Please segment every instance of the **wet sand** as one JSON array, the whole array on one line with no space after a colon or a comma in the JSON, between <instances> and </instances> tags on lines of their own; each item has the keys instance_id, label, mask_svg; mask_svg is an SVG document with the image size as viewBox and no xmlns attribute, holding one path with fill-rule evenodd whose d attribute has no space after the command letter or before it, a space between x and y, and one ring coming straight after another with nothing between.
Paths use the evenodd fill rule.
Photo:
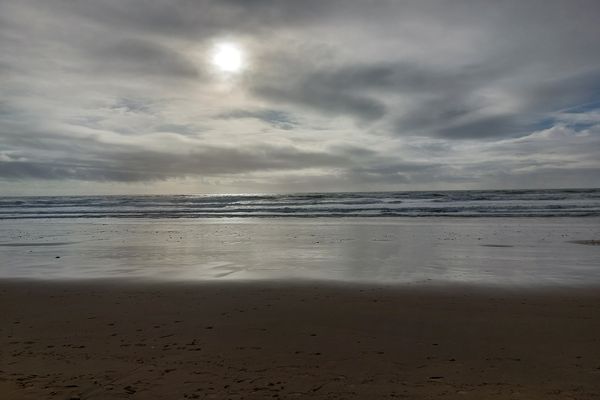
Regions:
<instances>
[{"instance_id":1,"label":"wet sand","mask_svg":"<svg viewBox=\"0 0 600 400\"><path fill-rule=\"evenodd\" d=\"M591 399L600 397L600 289L493 289L480 286L421 286L330 285L307 283L152 283L4 281L0 282L0 398L5 399L278 399L368 399L391 398L506 399Z\"/></svg>"},{"instance_id":2,"label":"wet sand","mask_svg":"<svg viewBox=\"0 0 600 400\"><path fill-rule=\"evenodd\" d=\"M2 221L0 232L0 279L142 279L190 281L287 280L341 281L366 284L431 282L521 286L600 285L600 254L598 246L590 245L600 237L600 217L576 218L373 218L183 219L71 219Z\"/></svg>"}]
</instances>

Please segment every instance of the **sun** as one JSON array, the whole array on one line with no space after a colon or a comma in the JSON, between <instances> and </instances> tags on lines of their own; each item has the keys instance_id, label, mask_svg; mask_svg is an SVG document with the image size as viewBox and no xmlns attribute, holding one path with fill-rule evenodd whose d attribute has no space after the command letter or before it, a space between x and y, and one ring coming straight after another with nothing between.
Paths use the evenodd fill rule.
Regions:
<instances>
[{"instance_id":1,"label":"sun","mask_svg":"<svg viewBox=\"0 0 600 400\"><path fill-rule=\"evenodd\" d=\"M232 74L241 72L245 67L244 53L240 47L233 43L218 43L213 48L211 60L212 65L219 71Z\"/></svg>"}]
</instances>

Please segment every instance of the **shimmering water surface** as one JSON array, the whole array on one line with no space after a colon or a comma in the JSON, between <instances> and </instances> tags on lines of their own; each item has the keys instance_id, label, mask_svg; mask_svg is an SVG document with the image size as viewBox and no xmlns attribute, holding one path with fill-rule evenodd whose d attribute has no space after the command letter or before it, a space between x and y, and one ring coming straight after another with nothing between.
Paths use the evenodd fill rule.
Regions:
<instances>
[{"instance_id":1,"label":"shimmering water surface","mask_svg":"<svg viewBox=\"0 0 600 400\"><path fill-rule=\"evenodd\" d=\"M70 279L111 278L175 280L220 280L297 279L357 282L398 283L444 283L449 282L519 286L572 285L600 285L600 248L593 240L600 238L600 217L575 217L483 218L437 217L405 218L399 217L339 218L88 218L15 219L0 221L0 278Z\"/></svg>"},{"instance_id":2,"label":"shimmering water surface","mask_svg":"<svg viewBox=\"0 0 600 400\"><path fill-rule=\"evenodd\" d=\"M451 191L390 192L380 193L320 193L264 195L196 195L174 196L94 196L72 197L0 197L0 219L73 218L221 218L334 217L420 217L424 216L509 217L600 216L600 189L570 189L562 190Z\"/></svg>"}]
</instances>

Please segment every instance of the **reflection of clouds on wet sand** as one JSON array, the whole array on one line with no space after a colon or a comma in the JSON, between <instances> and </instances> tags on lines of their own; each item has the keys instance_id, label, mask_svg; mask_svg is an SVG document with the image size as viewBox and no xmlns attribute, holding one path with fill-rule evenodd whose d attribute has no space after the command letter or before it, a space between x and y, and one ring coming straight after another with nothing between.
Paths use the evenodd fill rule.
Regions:
<instances>
[{"instance_id":1,"label":"reflection of clouds on wet sand","mask_svg":"<svg viewBox=\"0 0 600 400\"><path fill-rule=\"evenodd\" d=\"M0 243L0 247L25 247L46 246L61 246L73 244L78 243L76 242L47 242L31 243L25 242L23 243Z\"/></svg>"},{"instance_id":2,"label":"reflection of clouds on wet sand","mask_svg":"<svg viewBox=\"0 0 600 400\"><path fill-rule=\"evenodd\" d=\"M586 245L600 245L600 240L574 240L576 241L571 241L571 243L581 244Z\"/></svg>"},{"instance_id":3,"label":"reflection of clouds on wet sand","mask_svg":"<svg viewBox=\"0 0 600 400\"><path fill-rule=\"evenodd\" d=\"M248 271L248 267L237 265L233 263L227 262L214 262L201 266L210 270L215 271L214 278L222 278L234 274L244 271ZM213 264L215 266L209 266Z\"/></svg>"},{"instance_id":4,"label":"reflection of clouds on wet sand","mask_svg":"<svg viewBox=\"0 0 600 400\"><path fill-rule=\"evenodd\" d=\"M277 219L229 219L225 220L203 219L153 220L120 219L107 229L106 225L88 220L63 220L59 223L27 220L4 221L6 228L0 235L0 278L45 278L68 279L103 278L138 278L164 280L285 280L292 279L378 283L459 282L511 285L587 284L600 282L600 272L595 267L600 261L594 238L600 236L600 224L597 218L472 218L423 218Z\"/></svg>"}]
</instances>

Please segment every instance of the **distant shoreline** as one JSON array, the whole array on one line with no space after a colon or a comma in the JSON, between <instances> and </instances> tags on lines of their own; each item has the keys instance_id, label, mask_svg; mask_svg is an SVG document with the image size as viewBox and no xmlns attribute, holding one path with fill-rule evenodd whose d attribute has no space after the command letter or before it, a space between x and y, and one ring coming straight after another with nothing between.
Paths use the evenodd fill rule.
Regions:
<instances>
[{"instance_id":1,"label":"distant shoreline","mask_svg":"<svg viewBox=\"0 0 600 400\"><path fill-rule=\"evenodd\" d=\"M560 190L491 190L382 192L350 192L275 194L209 195L67 196L25 197L0 197L0 219L77 218L248 218L323 218L360 217L364 218L433 217L497 217L501 218L520 217L589 217L600 216L600 189L564 189Z\"/></svg>"},{"instance_id":2,"label":"distant shoreline","mask_svg":"<svg viewBox=\"0 0 600 400\"><path fill-rule=\"evenodd\" d=\"M517 192L530 191L593 191L600 190L600 187L551 187L547 188L539 187L530 187L526 188L494 188L472 189L423 189L401 190L384 190L362 191L304 191L296 192L292 191L280 192L217 192L195 193L101 193L90 193L68 194L27 194L21 194L17 193L0 196L0 198L41 197L121 197L137 196L141 197L148 196L258 196L297 195L324 194L330 194L371 193L375 194L398 193L446 192L470 192L479 191L492 192L513 191Z\"/></svg>"}]
</instances>

